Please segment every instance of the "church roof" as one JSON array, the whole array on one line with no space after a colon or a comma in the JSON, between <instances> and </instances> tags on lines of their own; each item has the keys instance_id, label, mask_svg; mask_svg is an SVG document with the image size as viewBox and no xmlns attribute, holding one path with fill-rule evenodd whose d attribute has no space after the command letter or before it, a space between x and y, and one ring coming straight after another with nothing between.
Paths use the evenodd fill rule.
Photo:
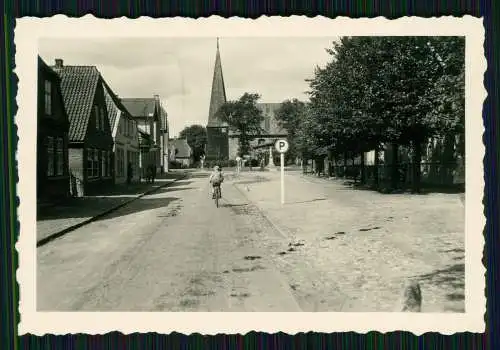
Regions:
<instances>
[{"instance_id":1,"label":"church roof","mask_svg":"<svg viewBox=\"0 0 500 350\"><path fill-rule=\"evenodd\" d=\"M218 127L222 126L222 122L215 116L218 110L226 101L226 95L221 62L218 38L217 40L217 45L216 56L212 86L210 104L209 108L208 127Z\"/></svg>"}]
</instances>

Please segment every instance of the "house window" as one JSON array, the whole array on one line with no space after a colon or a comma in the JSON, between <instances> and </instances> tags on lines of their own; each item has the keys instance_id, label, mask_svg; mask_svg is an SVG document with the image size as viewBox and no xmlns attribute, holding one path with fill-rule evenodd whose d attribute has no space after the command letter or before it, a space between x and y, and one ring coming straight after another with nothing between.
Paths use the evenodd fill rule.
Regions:
<instances>
[{"instance_id":1,"label":"house window","mask_svg":"<svg viewBox=\"0 0 500 350\"><path fill-rule=\"evenodd\" d=\"M112 157L112 153L109 151L106 152L107 156L106 159L107 163L106 172L106 176L111 176L112 172L112 162L111 164Z\"/></svg>"},{"instance_id":2,"label":"house window","mask_svg":"<svg viewBox=\"0 0 500 350\"><path fill-rule=\"evenodd\" d=\"M119 177L123 177L124 175L124 150L122 149L117 149L116 155L117 159L116 158L117 172L117 176Z\"/></svg>"},{"instance_id":3,"label":"house window","mask_svg":"<svg viewBox=\"0 0 500 350\"><path fill-rule=\"evenodd\" d=\"M86 172L87 170L87 176L90 178L94 177L93 166L94 168L93 158L94 150L92 149L88 149L87 152L87 167Z\"/></svg>"},{"instance_id":4,"label":"house window","mask_svg":"<svg viewBox=\"0 0 500 350\"><path fill-rule=\"evenodd\" d=\"M49 80L45 80L44 91L45 115L52 115L52 85L50 81Z\"/></svg>"},{"instance_id":5,"label":"house window","mask_svg":"<svg viewBox=\"0 0 500 350\"><path fill-rule=\"evenodd\" d=\"M87 176L90 178L95 178L99 176L99 151L94 149L88 149L87 152Z\"/></svg>"},{"instance_id":6,"label":"house window","mask_svg":"<svg viewBox=\"0 0 500 350\"><path fill-rule=\"evenodd\" d=\"M98 177L99 175L99 152L98 150L94 150L94 155L93 159L94 163L93 171L94 177Z\"/></svg>"},{"instance_id":7,"label":"house window","mask_svg":"<svg viewBox=\"0 0 500 350\"><path fill-rule=\"evenodd\" d=\"M56 155L56 175L60 176L64 175L64 169L65 165L64 158L64 142L63 138L57 138L56 149L55 147Z\"/></svg>"},{"instance_id":8,"label":"house window","mask_svg":"<svg viewBox=\"0 0 500 350\"><path fill-rule=\"evenodd\" d=\"M54 156L54 138L50 136L48 136L46 142L47 140L47 175L50 176L54 176L55 174L54 163L55 165Z\"/></svg>"}]
</instances>

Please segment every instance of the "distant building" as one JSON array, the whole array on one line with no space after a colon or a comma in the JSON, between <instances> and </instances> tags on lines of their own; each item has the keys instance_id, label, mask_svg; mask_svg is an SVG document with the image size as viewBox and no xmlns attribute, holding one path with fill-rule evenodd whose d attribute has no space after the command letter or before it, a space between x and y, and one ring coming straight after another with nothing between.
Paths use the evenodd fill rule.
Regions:
<instances>
[{"instance_id":1,"label":"distant building","mask_svg":"<svg viewBox=\"0 0 500 350\"><path fill-rule=\"evenodd\" d=\"M69 164L71 180L71 193L76 196L81 196L97 192L113 184L113 162L113 140L105 102L103 78L95 66L65 66L62 59L56 59L56 64L51 68L61 77L61 88L64 104L67 111L70 123L69 132Z\"/></svg>"},{"instance_id":2,"label":"distant building","mask_svg":"<svg viewBox=\"0 0 500 350\"><path fill-rule=\"evenodd\" d=\"M276 118L276 112L280 107L282 103L258 103L257 106L262 112L264 119L261 124L262 131L260 135L256 136L250 143L251 148L265 144L272 144L274 149L274 142L279 138L287 138L287 131L280 127ZM229 131L229 159L234 159L238 156L239 140L238 133ZM266 159L265 163L268 164L268 151L263 153ZM255 159L257 155L255 152L251 152L250 156Z\"/></svg>"},{"instance_id":3,"label":"distant building","mask_svg":"<svg viewBox=\"0 0 500 350\"><path fill-rule=\"evenodd\" d=\"M217 113L219 109L226 101L226 95L219 49L219 43L217 39L216 58L212 86L207 129L207 139L206 158L212 160L225 160L230 159L234 160L238 155L238 149L239 137L238 133L231 130L226 123L217 118ZM286 130L280 128L276 119L275 114L276 110L280 107L281 103L260 103L256 105L263 113L264 119L261 126L263 130L260 135L255 135L249 145L254 146L259 144L268 143L287 136ZM250 154L251 158L256 154Z\"/></svg>"},{"instance_id":4,"label":"distant building","mask_svg":"<svg viewBox=\"0 0 500 350\"><path fill-rule=\"evenodd\" d=\"M217 118L216 114L221 106L226 103L226 95L219 48L219 43L217 38L217 45L216 56L210 102L207 128L207 135L206 158L210 160L224 160L229 158L229 150L228 125Z\"/></svg>"},{"instance_id":5,"label":"distant building","mask_svg":"<svg viewBox=\"0 0 500 350\"><path fill-rule=\"evenodd\" d=\"M139 160L139 138L137 128L137 123L127 110L123 105L120 100L107 84L104 84L105 88L104 90L107 109L114 144L113 148L114 160L114 179L115 183L123 183L129 181L134 182L139 181L140 177Z\"/></svg>"},{"instance_id":6,"label":"distant building","mask_svg":"<svg viewBox=\"0 0 500 350\"><path fill-rule=\"evenodd\" d=\"M146 177L148 167L152 165L155 169L156 173L160 173L162 169L163 158L162 153L162 149L164 134L161 118L162 114L159 96L157 94L152 98L122 98L121 101L137 123L138 130L140 131L139 137L140 149L139 165L142 179Z\"/></svg>"},{"instance_id":7,"label":"distant building","mask_svg":"<svg viewBox=\"0 0 500 350\"><path fill-rule=\"evenodd\" d=\"M52 70L39 56L38 58L38 93L37 116L37 200L42 203L49 202L63 198L68 196L70 192L69 181L68 156L68 134L70 125L69 120L63 100L61 89L61 80L57 73Z\"/></svg>"},{"instance_id":8,"label":"distant building","mask_svg":"<svg viewBox=\"0 0 500 350\"><path fill-rule=\"evenodd\" d=\"M161 127L160 125L161 139L161 163L162 171L167 172L169 171L169 132L168 119L168 115L162 104L160 102L160 121Z\"/></svg>"},{"instance_id":9,"label":"distant building","mask_svg":"<svg viewBox=\"0 0 500 350\"><path fill-rule=\"evenodd\" d=\"M192 148L188 144L186 139L180 139L176 138L169 141L171 154L170 161L175 162L181 163L184 167L190 167L193 163L193 152Z\"/></svg>"}]
</instances>

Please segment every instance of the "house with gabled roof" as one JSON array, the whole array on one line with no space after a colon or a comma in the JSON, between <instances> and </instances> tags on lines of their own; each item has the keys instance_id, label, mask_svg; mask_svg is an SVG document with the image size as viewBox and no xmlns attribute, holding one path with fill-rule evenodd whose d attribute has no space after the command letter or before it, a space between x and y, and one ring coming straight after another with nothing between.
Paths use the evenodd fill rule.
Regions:
<instances>
[{"instance_id":1,"label":"house with gabled roof","mask_svg":"<svg viewBox=\"0 0 500 350\"><path fill-rule=\"evenodd\" d=\"M114 179L115 183L128 183L140 181L139 154L140 154L138 129L136 121L121 102L119 98L112 90L106 82L104 82L104 92L108 116L110 123L111 131L114 143L113 149L114 161Z\"/></svg>"},{"instance_id":2,"label":"house with gabled roof","mask_svg":"<svg viewBox=\"0 0 500 350\"><path fill-rule=\"evenodd\" d=\"M37 201L40 205L49 204L64 198L69 195L68 146L68 134L70 125L68 116L63 101L61 90L61 80L57 73L50 68L39 56L38 58L38 92L37 115Z\"/></svg>"},{"instance_id":3,"label":"house with gabled roof","mask_svg":"<svg viewBox=\"0 0 500 350\"><path fill-rule=\"evenodd\" d=\"M169 160L170 156L169 149L169 132L168 119L168 115L163 105L160 103L160 129L161 137L160 135L161 143L161 165L162 171L167 172L169 171Z\"/></svg>"},{"instance_id":4,"label":"house with gabled roof","mask_svg":"<svg viewBox=\"0 0 500 350\"><path fill-rule=\"evenodd\" d=\"M193 163L193 151L185 138L174 138L169 141L170 145L171 155L170 159L172 162L176 162L181 164L185 167L190 167Z\"/></svg>"},{"instance_id":5,"label":"house with gabled roof","mask_svg":"<svg viewBox=\"0 0 500 350\"><path fill-rule=\"evenodd\" d=\"M69 165L71 180L71 193L75 196L83 196L89 194L98 193L103 189L113 184L113 141L104 93L104 81L100 73L95 66L65 66L62 59L56 59L55 66L51 67L59 76L61 80L61 90L65 107L67 111L70 123L68 136L69 140Z\"/></svg>"},{"instance_id":6,"label":"house with gabled roof","mask_svg":"<svg viewBox=\"0 0 500 350\"><path fill-rule=\"evenodd\" d=\"M137 123L137 127L140 132L139 142L141 151L139 156L140 172L142 178L147 178L148 167L154 167L156 174L162 173L162 136L161 109L159 97L160 96L156 95L152 98L122 98L121 102L129 112Z\"/></svg>"}]
</instances>

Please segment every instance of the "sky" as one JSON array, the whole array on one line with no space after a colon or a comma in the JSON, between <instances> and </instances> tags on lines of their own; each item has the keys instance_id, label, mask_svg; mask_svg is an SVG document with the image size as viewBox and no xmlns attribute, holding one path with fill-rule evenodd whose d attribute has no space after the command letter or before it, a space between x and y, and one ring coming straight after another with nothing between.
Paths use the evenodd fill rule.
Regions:
<instances>
[{"instance_id":1,"label":"sky","mask_svg":"<svg viewBox=\"0 0 500 350\"><path fill-rule=\"evenodd\" d=\"M63 39L63 38L41 39L39 43L39 53L46 63L53 66L55 58L62 58L65 65L95 65L115 93L121 97L151 97L158 93L168 114L170 136L176 136L184 127L194 124L207 125L209 105L216 50L216 38L146 38ZM219 43L227 100L236 100L245 92L261 94L260 102L281 102L287 99L296 98L306 101L309 84L304 80L313 77L315 66L323 67L331 58L325 49L331 47L337 37L297 38L270 37L228 38L220 37Z\"/></svg>"}]
</instances>

